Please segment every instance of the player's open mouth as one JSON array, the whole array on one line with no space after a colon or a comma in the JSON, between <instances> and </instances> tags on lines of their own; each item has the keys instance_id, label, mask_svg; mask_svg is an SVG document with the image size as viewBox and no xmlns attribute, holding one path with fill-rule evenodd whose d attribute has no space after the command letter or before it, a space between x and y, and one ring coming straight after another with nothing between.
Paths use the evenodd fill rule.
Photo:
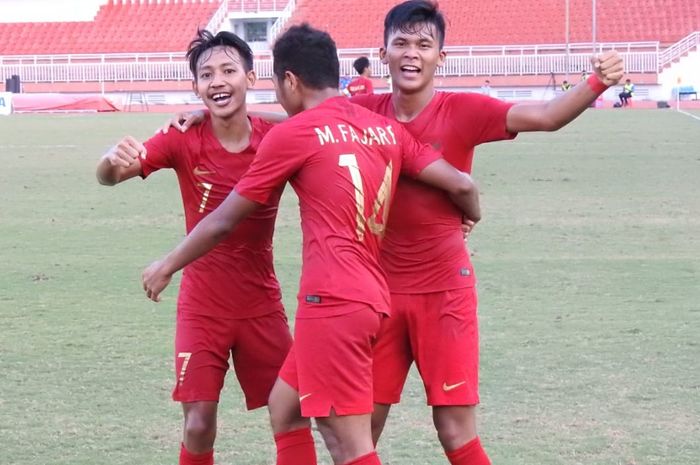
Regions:
<instances>
[{"instance_id":1,"label":"player's open mouth","mask_svg":"<svg viewBox=\"0 0 700 465\"><path fill-rule=\"evenodd\" d=\"M227 93L218 93L214 94L210 97L216 104L220 106L224 106L230 102L231 98L231 94Z\"/></svg>"},{"instance_id":2,"label":"player's open mouth","mask_svg":"<svg viewBox=\"0 0 700 465\"><path fill-rule=\"evenodd\" d=\"M410 65L405 65L400 67L401 72L408 75L416 75L420 73L422 71L418 67Z\"/></svg>"}]
</instances>

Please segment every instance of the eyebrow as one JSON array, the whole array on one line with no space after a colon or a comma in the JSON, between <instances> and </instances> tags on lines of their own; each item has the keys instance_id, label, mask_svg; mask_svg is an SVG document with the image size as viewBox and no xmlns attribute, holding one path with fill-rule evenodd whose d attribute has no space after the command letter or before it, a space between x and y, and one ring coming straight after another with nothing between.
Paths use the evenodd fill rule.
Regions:
<instances>
[{"instance_id":1,"label":"eyebrow","mask_svg":"<svg viewBox=\"0 0 700 465\"><path fill-rule=\"evenodd\" d=\"M407 41L416 36L415 34L404 34L406 35L397 34L392 40L392 41L396 41L401 40ZM420 42L431 42L436 40L435 38L429 35L418 35L416 40Z\"/></svg>"},{"instance_id":2,"label":"eyebrow","mask_svg":"<svg viewBox=\"0 0 700 465\"><path fill-rule=\"evenodd\" d=\"M204 69L210 70L216 68L215 66L207 64L199 66L199 70L206 70ZM218 67L226 66L235 65L236 63L232 61L228 62L225 62L219 65Z\"/></svg>"}]
</instances>

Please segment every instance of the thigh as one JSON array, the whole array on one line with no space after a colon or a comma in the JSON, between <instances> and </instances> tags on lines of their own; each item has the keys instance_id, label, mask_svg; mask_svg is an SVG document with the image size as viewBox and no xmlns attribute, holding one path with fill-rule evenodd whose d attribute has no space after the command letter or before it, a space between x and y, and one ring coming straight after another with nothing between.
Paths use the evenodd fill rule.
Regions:
<instances>
[{"instance_id":1,"label":"thigh","mask_svg":"<svg viewBox=\"0 0 700 465\"><path fill-rule=\"evenodd\" d=\"M328 417L333 410L338 416L368 414L372 412L373 405L372 360L372 350L380 324L380 315L367 306L365 309L326 318L305 318L296 320L294 348L296 368L302 413L306 417Z\"/></svg>"},{"instance_id":2,"label":"thigh","mask_svg":"<svg viewBox=\"0 0 700 465\"><path fill-rule=\"evenodd\" d=\"M426 389L428 404L433 406L446 405L474 405L479 402L478 391L479 345L477 310L477 297L475 288L464 288L430 294L424 303L424 308L412 316L410 327L412 344L418 367Z\"/></svg>"},{"instance_id":3,"label":"thigh","mask_svg":"<svg viewBox=\"0 0 700 465\"><path fill-rule=\"evenodd\" d=\"M291 345L292 339L284 312L280 311L259 317L241 320L237 320L235 340L231 353L235 372L246 399L246 405L248 409L254 409L267 405L268 397Z\"/></svg>"},{"instance_id":4,"label":"thigh","mask_svg":"<svg viewBox=\"0 0 700 465\"><path fill-rule=\"evenodd\" d=\"M384 404L393 404L398 403L411 365L414 360L410 343L407 322L407 316L414 302L411 295L399 294L391 294L391 316L383 318L374 348L373 355L374 360L373 365L374 391L375 403Z\"/></svg>"},{"instance_id":5,"label":"thigh","mask_svg":"<svg viewBox=\"0 0 700 465\"><path fill-rule=\"evenodd\" d=\"M232 328L229 327L230 321L216 319L206 316L183 312L178 312L176 325L175 348L175 367L176 383L172 394L173 400L180 402L218 401L219 397L229 365L228 361L231 344Z\"/></svg>"}]
</instances>

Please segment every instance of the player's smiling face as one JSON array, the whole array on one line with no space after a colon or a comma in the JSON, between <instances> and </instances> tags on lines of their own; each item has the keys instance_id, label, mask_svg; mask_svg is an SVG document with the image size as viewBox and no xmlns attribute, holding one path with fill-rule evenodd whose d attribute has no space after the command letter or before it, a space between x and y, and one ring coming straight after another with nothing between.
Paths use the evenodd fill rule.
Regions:
<instances>
[{"instance_id":1,"label":"player's smiling face","mask_svg":"<svg viewBox=\"0 0 700 465\"><path fill-rule=\"evenodd\" d=\"M380 55L382 62L388 65L392 81L392 85L404 92L415 92L424 88L432 82L436 69L444 63L445 52L440 49L439 40L436 28L431 24L422 23L409 27L407 31L395 30L388 36L386 47L380 50Z\"/></svg>"},{"instance_id":2,"label":"player's smiling face","mask_svg":"<svg viewBox=\"0 0 700 465\"><path fill-rule=\"evenodd\" d=\"M244 63L236 48L225 46L217 46L203 53L197 65L197 72L193 87L194 93L201 98L213 117L228 118L244 107L247 89L255 83L255 71L246 71Z\"/></svg>"}]
</instances>

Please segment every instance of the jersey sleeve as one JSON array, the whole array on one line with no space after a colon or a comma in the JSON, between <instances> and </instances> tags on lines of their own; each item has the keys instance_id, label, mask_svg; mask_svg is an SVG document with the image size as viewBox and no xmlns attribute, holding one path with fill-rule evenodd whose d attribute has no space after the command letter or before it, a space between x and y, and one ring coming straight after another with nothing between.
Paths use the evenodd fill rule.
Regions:
<instances>
[{"instance_id":1,"label":"jersey sleeve","mask_svg":"<svg viewBox=\"0 0 700 465\"><path fill-rule=\"evenodd\" d=\"M178 131L172 130L165 134L160 132L143 143L146 149L146 155L140 159L142 175L142 179L148 177L151 173L164 168L175 168L178 161L180 152L183 146L182 138Z\"/></svg>"},{"instance_id":2,"label":"jersey sleeve","mask_svg":"<svg viewBox=\"0 0 700 465\"><path fill-rule=\"evenodd\" d=\"M304 163L307 157L307 153L304 148L308 146L308 141L304 141L298 137L293 137L293 133L284 126L277 126L272 129L260 144L254 159L247 171L235 187L235 191L240 195L252 201L262 204L270 204L277 201L287 180L293 176Z\"/></svg>"},{"instance_id":3,"label":"jersey sleeve","mask_svg":"<svg viewBox=\"0 0 700 465\"><path fill-rule=\"evenodd\" d=\"M402 153L402 167L401 172L405 175L414 178L418 176L423 169L438 159L442 158L442 154L434 149L429 145L418 142L411 134L399 124L396 129L396 134Z\"/></svg>"},{"instance_id":4,"label":"jersey sleeve","mask_svg":"<svg viewBox=\"0 0 700 465\"><path fill-rule=\"evenodd\" d=\"M373 94L358 94L351 97L350 100L351 103L359 105L370 110L374 111Z\"/></svg>"},{"instance_id":5,"label":"jersey sleeve","mask_svg":"<svg viewBox=\"0 0 700 465\"><path fill-rule=\"evenodd\" d=\"M484 95L473 93L452 94L451 110L452 116L450 121L454 121L456 134L464 134L464 142L469 146L475 146L483 143L502 140L509 140L516 137L517 133L507 132L507 113L514 104Z\"/></svg>"}]
</instances>

